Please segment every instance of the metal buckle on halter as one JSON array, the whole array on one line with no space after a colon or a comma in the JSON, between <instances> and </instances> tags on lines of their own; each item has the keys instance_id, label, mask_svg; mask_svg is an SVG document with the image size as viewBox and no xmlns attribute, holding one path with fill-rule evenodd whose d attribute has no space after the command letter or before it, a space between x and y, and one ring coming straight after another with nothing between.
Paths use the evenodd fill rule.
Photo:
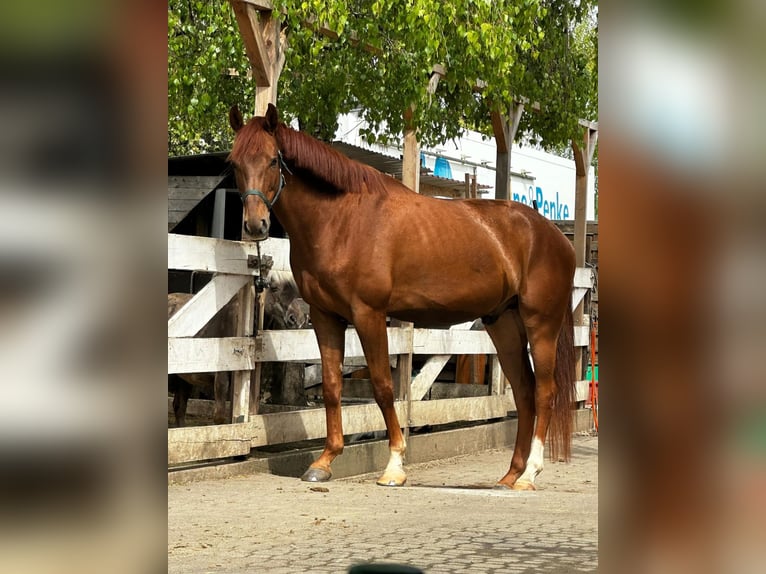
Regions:
<instances>
[{"instance_id":1,"label":"metal buckle on halter","mask_svg":"<svg viewBox=\"0 0 766 574\"><path fill-rule=\"evenodd\" d=\"M281 169L283 168L291 175L293 174L285 163L280 150L278 152L280 174L280 181L278 189L272 200L269 200L261 190L253 189L247 190L240 196L243 203L244 204L248 196L254 195L263 201L270 213L271 212L279 197L285 184L285 179Z\"/></svg>"}]
</instances>

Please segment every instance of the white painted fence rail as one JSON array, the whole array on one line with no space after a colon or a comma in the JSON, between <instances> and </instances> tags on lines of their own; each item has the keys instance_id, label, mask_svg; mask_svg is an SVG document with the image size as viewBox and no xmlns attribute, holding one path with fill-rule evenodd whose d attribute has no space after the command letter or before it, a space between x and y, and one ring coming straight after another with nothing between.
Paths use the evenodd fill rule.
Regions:
<instances>
[{"instance_id":1,"label":"white painted fence rail","mask_svg":"<svg viewBox=\"0 0 766 574\"><path fill-rule=\"evenodd\" d=\"M214 315L235 296L253 298L252 279L259 274L256 244L190 236L168 234L168 269L215 272L215 278L168 321L168 373L234 371L240 374L233 379L235 403L233 424L214 426L168 429L168 465L248 454L253 447L325 437L324 408L271 414L256 414L258 397L250 395L250 376L243 376L260 362L317 362L320 356L313 330L263 331L254 337L200 338L194 337ZM436 425L463 420L485 420L502 417L516 408L509 388L505 386L492 343L486 331L471 331L464 325L449 330L417 329L405 326L393 326L388 329L389 353L400 357L401 364L411 364L412 355L432 356L416 376L403 378L408 388L396 406L402 426ZM473 354L492 355L488 396L422 401L451 354ZM383 430L385 426L377 404L343 406L343 427L346 434ZM261 253L273 258L273 270L289 272L289 241L271 238L261 243ZM591 269L577 269L572 305L573 310L592 286ZM346 332L345 359L363 358L361 343L353 327ZM575 345L588 346L588 324L575 329ZM588 390L588 381L579 381L578 400L584 400ZM238 333L251 332L238 327ZM243 402L257 402L249 406Z\"/></svg>"}]
</instances>

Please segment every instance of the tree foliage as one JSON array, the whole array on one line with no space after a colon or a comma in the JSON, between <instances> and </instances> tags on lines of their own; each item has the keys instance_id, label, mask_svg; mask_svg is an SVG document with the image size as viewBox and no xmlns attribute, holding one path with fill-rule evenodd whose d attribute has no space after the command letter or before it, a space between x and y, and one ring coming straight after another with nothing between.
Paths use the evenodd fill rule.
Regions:
<instances>
[{"instance_id":1,"label":"tree foliage","mask_svg":"<svg viewBox=\"0 0 766 574\"><path fill-rule=\"evenodd\" d=\"M491 135L490 109L508 110L515 98L525 97L541 105L541 113L524 113L522 131L548 148L559 146L580 135L579 118L596 119L595 0L455 0L447 3L440 0L275 0L276 8L282 11L288 35L287 60L279 85L279 107L286 119L298 118L302 128L325 140L335 135L337 115L358 107L369 126L368 139L399 139L405 127L404 110L413 105L412 120L424 145L434 145L458 136L467 127ZM228 142L224 118L231 102L252 108L252 89L242 73L248 66L229 3L169 1L169 137L172 151L218 149ZM434 64L444 65L448 71L432 95L426 88ZM240 70L239 79L219 75L226 67ZM319 22L336 35L318 32Z\"/></svg>"},{"instance_id":2,"label":"tree foliage","mask_svg":"<svg viewBox=\"0 0 766 574\"><path fill-rule=\"evenodd\" d=\"M245 73L250 67L230 4L224 1L190 0L169 0L168 7L168 146L170 155L197 153L227 149L233 136L226 120L231 103L253 102L254 83ZM233 70L240 75L230 75L228 70Z\"/></svg>"}]
</instances>

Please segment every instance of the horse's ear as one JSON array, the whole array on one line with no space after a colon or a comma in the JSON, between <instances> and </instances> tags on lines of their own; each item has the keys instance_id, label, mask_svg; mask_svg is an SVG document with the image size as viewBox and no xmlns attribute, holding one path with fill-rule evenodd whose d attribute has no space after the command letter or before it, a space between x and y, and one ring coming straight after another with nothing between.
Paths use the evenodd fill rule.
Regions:
<instances>
[{"instance_id":1,"label":"horse's ear","mask_svg":"<svg viewBox=\"0 0 766 574\"><path fill-rule=\"evenodd\" d=\"M229 114L229 118L230 124L234 132L238 132L244 125L244 121L241 113L236 104L230 108Z\"/></svg>"},{"instance_id":2,"label":"horse's ear","mask_svg":"<svg viewBox=\"0 0 766 574\"><path fill-rule=\"evenodd\" d=\"M265 116L266 124L265 129L268 131L273 133L276 129L278 124L279 119L278 110L273 104L269 103Z\"/></svg>"}]
</instances>

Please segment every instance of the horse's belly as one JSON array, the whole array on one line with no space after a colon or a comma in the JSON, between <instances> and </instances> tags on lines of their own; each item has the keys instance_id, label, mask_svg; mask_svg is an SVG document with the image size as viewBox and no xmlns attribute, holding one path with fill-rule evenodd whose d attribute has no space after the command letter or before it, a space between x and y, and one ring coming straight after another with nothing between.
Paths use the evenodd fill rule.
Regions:
<instances>
[{"instance_id":1,"label":"horse's belly","mask_svg":"<svg viewBox=\"0 0 766 574\"><path fill-rule=\"evenodd\" d=\"M445 327L474 320L483 316L474 312L446 311L444 310L438 311L431 309L408 309L390 311L389 315L394 318L402 321L413 322L417 327L430 328Z\"/></svg>"},{"instance_id":2,"label":"horse's belly","mask_svg":"<svg viewBox=\"0 0 766 574\"><path fill-rule=\"evenodd\" d=\"M394 291L387 310L389 315L398 319L415 323L424 326L446 326L466 322L497 313L506 306L514 294L500 286L489 287L486 283L479 283L455 285L445 285L439 289L423 290L415 289L398 293Z\"/></svg>"}]
</instances>

